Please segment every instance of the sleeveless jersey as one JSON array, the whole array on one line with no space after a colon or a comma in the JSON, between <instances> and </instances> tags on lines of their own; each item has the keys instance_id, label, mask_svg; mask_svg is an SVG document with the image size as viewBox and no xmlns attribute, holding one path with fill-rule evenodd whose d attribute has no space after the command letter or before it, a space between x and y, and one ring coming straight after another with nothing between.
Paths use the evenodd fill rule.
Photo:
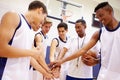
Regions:
<instances>
[{"instance_id":1,"label":"sleeveless jersey","mask_svg":"<svg viewBox=\"0 0 120 80\"><path fill-rule=\"evenodd\" d=\"M48 40L49 40L47 35L44 35L42 31L39 32L35 34L38 35L36 34L40 34L42 37L42 42L44 49L44 57L45 59L46 55L48 44ZM36 48L36 43L35 46Z\"/></svg>"},{"instance_id":2,"label":"sleeveless jersey","mask_svg":"<svg viewBox=\"0 0 120 80\"><path fill-rule=\"evenodd\" d=\"M55 55L55 60L57 58L60 52L65 45L68 41L68 39L67 37L67 41L63 41L60 37L56 37L58 38L54 38L56 39L58 43L56 47L56 51L54 57ZM65 57L69 54L67 54L63 57Z\"/></svg>"},{"instance_id":3,"label":"sleeveless jersey","mask_svg":"<svg viewBox=\"0 0 120 80\"><path fill-rule=\"evenodd\" d=\"M56 37L58 38L54 38L57 40L58 44L56 47L56 51L54 57L55 55L55 59L57 59L58 55L59 55L61 50L62 50L66 43L67 44L69 42L70 38L69 37L65 37L67 38L66 41L63 41L60 37ZM66 78L67 71L69 64L69 62L65 62L67 63L63 63L61 66L60 75L60 80L65 80ZM64 58L70 55L68 52L67 52L63 58Z\"/></svg>"},{"instance_id":4,"label":"sleeveless jersey","mask_svg":"<svg viewBox=\"0 0 120 80\"><path fill-rule=\"evenodd\" d=\"M89 78L93 78L92 73L92 67L90 66L85 65L81 60L81 56L78 58L74 59L70 61L70 65L68 69L69 71L68 72L68 76L74 77L77 78L82 78L80 79L85 78L83 79ZM86 36L82 38L78 37L71 39L71 41L68 45L64 46L69 50L69 53L70 51L72 55L73 54L84 46L89 40L88 36L86 34Z\"/></svg>"},{"instance_id":5,"label":"sleeveless jersey","mask_svg":"<svg viewBox=\"0 0 120 80\"><path fill-rule=\"evenodd\" d=\"M98 80L120 80L120 68L119 70L120 66L120 48L119 50L120 46L120 22L116 29L112 30L108 30L107 28L103 27L101 32L100 39L101 43L100 41L101 47L101 67L100 72L98 76Z\"/></svg>"},{"instance_id":6,"label":"sleeveless jersey","mask_svg":"<svg viewBox=\"0 0 120 80\"><path fill-rule=\"evenodd\" d=\"M29 80L29 71L30 61L30 57L21 57L19 58L0 58L0 80ZM32 30L30 25L28 24L23 15L20 15L20 21L19 25L16 29L12 38L9 43L9 45L11 45L13 47L23 49L30 49L32 48L32 44L34 39L34 34Z\"/></svg>"}]
</instances>

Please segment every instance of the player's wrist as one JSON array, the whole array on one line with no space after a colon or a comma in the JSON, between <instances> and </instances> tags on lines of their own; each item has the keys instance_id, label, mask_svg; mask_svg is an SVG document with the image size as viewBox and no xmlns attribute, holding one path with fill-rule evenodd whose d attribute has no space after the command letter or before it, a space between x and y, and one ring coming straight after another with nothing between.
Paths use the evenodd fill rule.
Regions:
<instances>
[{"instance_id":1,"label":"player's wrist","mask_svg":"<svg viewBox=\"0 0 120 80\"><path fill-rule=\"evenodd\" d=\"M60 64L62 64L67 61L65 59L61 59L63 60L60 60Z\"/></svg>"}]
</instances>

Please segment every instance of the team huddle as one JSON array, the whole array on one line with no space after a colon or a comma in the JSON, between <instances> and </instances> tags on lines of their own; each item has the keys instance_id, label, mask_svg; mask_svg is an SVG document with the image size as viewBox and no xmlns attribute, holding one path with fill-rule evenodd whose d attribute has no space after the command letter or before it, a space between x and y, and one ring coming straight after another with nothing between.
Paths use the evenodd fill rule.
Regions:
<instances>
[{"instance_id":1,"label":"team huddle","mask_svg":"<svg viewBox=\"0 0 120 80\"><path fill-rule=\"evenodd\" d=\"M103 25L100 29L93 34L90 39L89 37L86 33L87 24L85 20L81 19L76 20L75 23L75 30L77 34L77 36L73 38L71 38L67 36L68 28L68 24L64 22L60 22L57 26L58 36L52 39L51 43L50 44L49 59L50 63L46 63L45 59L46 55L47 46L48 42L47 42L49 37L47 35L53 23L52 22L47 16L48 14L46 6L40 1L34 0L36 1L32 1L29 5L28 10L25 14L19 14L15 12L11 11L5 13L1 19L0 26L0 80L94 80L93 75L93 66L94 66L99 63L101 64L100 70L98 75L97 80L120 80L120 69L119 71L120 63L119 56L120 56L119 52L120 52L119 46L120 40L117 38L119 38L120 28L120 22L114 18L114 11L110 4L107 2L103 2L98 4L94 9L95 15Z\"/></svg>"}]
</instances>

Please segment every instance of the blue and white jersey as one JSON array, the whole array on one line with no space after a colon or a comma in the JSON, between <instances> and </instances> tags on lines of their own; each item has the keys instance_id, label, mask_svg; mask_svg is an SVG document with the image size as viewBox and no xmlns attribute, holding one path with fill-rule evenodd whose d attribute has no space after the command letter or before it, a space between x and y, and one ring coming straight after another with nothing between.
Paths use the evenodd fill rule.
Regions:
<instances>
[{"instance_id":1,"label":"blue and white jersey","mask_svg":"<svg viewBox=\"0 0 120 80\"><path fill-rule=\"evenodd\" d=\"M1 58L0 56L0 80L30 80L29 77L29 73L30 61L30 57L13 58ZM33 44L32 45L34 38L34 34L33 30L32 30L30 25L28 24L23 15L20 15L20 22L18 26L15 31L13 36L9 43L9 45L11 45L13 47L21 49L31 49Z\"/></svg>"},{"instance_id":2,"label":"blue and white jersey","mask_svg":"<svg viewBox=\"0 0 120 80\"><path fill-rule=\"evenodd\" d=\"M101 53L101 68L99 73L98 78L97 80L120 80L120 68L119 70L120 66L120 22L119 25L115 28L117 29L111 30L106 29L108 28L103 27L101 33L100 37Z\"/></svg>"},{"instance_id":3,"label":"blue and white jersey","mask_svg":"<svg viewBox=\"0 0 120 80\"><path fill-rule=\"evenodd\" d=\"M55 55L55 60L57 58L60 52L63 48L70 40L70 38L66 37L67 39L68 40L64 41L59 37L56 37L58 38L54 38L58 41L58 43L56 47L56 51L54 57ZM68 56L70 54L65 54L64 58Z\"/></svg>"},{"instance_id":4,"label":"blue and white jersey","mask_svg":"<svg viewBox=\"0 0 120 80\"><path fill-rule=\"evenodd\" d=\"M40 34L42 37L42 44L44 48L44 57L46 57L46 54L48 45L48 41L49 39L47 35L44 35L42 31L41 31L37 34Z\"/></svg>"},{"instance_id":5,"label":"blue and white jersey","mask_svg":"<svg viewBox=\"0 0 120 80\"><path fill-rule=\"evenodd\" d=\"M43 49L44 53L44 58L46 58L47 50L48 45L49 47L49 38L46 33L46 35L44 35L42 31L37 32L35 35L39 35L38 34L42 36L42 41L41 41L44 51ZM34 46L36 47L36 42L34 42Z\"/></svg>"},{"instance_id":6,"label":"blue and white jersey","mask_svg":"<svg viewBox=\"0 0 120 80\"><path fill-rule=\"evenodd\" d=\"M58 41L58 45L56 47L56 51L54 57L55 55L55 59L57 59L57 58L60 53L60 52L63 48L70 40L70 38L68 37L66 37L66 41L63 41L60 37L56 37L58 38L54 38ZM69 62L65 62L67 63L63 63L61 66L61 69L60 73L61 71L60 76L60 80L65 80L66 78L67 71L69 64ZM68 57L70 55L68 51L63 58Z\"/></svg>"}]
</instances>

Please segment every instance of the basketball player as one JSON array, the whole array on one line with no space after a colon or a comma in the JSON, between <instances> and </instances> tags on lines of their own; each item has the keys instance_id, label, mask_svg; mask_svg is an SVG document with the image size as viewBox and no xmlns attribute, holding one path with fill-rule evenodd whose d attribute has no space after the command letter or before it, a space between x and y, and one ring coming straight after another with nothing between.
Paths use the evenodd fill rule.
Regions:
<instances>
[{"instance_id":1,"label":"basketball player","mask_svg":"<svg viewBox=\"0 0 120 80\"><path fill-rule=\"evenodd\" d=\"M57 58L64 45L68 42L69 39L66 34L68 31L68 25L66 23L62 22L58 24L57 28L59 36L53 39L51 43L50 50L50 60L51 64L53 61L57 60ZM60 73L61 71L60 75L60 79L56 79L59 80L65 80L66 78L67 69L68 63L64 64L61 66L61 70ZM69 54L65 55L66 56Z\"/></svg>"},{"instance_id":2,"label":"basketball player","mask_svg":"<svg viewBox=\"0 0 120 80\"><path fill-rule=\"evenodd\" d=\"M82 19L78 19L75 24L75 28L76 32L78 35L78 36L72 39L71 38L71 42L66 44L63 48L58 58L58 60L60 60L65 56L63 55L68 54L65 52L69 52L67 51L71 52L71 54L82 48L89 40L89 38L86 33L85 31L87 26L86 25L86 21ZM67 80L93 80L93 73L92 66L88 66L83 63L81 59L81 56L71 61L70 62L69 68L68 69L68 73L66 79ZM93 47L96 48L98 47ZM95 51L94 48L93 50ZM99 52L98 50L97 52Z\"/></svg>"},{"instance_id":3,"label":"basketball player","mask_svg":"<svg viewBox=\"0 0 120 80\"><path fill-rule=\"evenodd\" d=\"M47 11L46 7L42 2L38 1L35 1L31 2L28 8L28 12L27 12L23 15L24 14L19 14L15 12L11 11L8 12L4 14L1 20L0 27L0 80L30 80L29 77L30 77L29 75L30 57L34 58L34 60L39 61L37 62L41 63L40 49L34 48L36 49L32 49L33 42L34 38L34 34L33 30L36 31L40 28L40 25L42 25L47 15ZM35 68L41 72L45 77L50 78L53 76L44 69L44 68L40 66L38 67L36 66Z\"/></svg>"},{"instance_id":4,"label":"basketball player","mask_svg":"<svg viewBox=\"0 0 120 80\"><path fill-rule=\"evenodd\" d=\"M103 25L103 26L100 30L95 32L86 46L85 46L80 50L71 56L66 58L67 59L64 59L60 61L59 60L59 64L60 64L73 59L78 57L79 56L80 56L85 53L91 48L99 41L97 40L100 40L101 52L101 66L100 71L98 75L98 79L96 80L120 80L120 76L119 78L120 72L120 68L119 70L120 64L120 58L119 60L120 53L119 55L120 51L119 47L120 39L119 41L120 34L119 36L120 30L120 22L116 19L115 19L114 15L114 11L111 5L107 2L103 2L101 3L100 3L96 6L94 11L96 14L96 16Z\"/></svg>"},{"instance_id":5,"label":"basketball player","mask_svg":"<svg viewBox=\"0 0 120 80\"><path fill-rule=\"evenodd\" d=\"M35 41L35 47L38 47L43 50L43 54L41 53L42 56L44 60L45 60L47 49L48 44L49 46L48 41L49 40L47 34L49 31L52 25L52 20L51 20L48 18L46 18L44 23L43 24L41 28L41 31L37 32L39 33L36 33L34 41ZM33 80L43 80L43 76L39 71L35 70L33 70Z\"/></svg>"}]
</instances>

